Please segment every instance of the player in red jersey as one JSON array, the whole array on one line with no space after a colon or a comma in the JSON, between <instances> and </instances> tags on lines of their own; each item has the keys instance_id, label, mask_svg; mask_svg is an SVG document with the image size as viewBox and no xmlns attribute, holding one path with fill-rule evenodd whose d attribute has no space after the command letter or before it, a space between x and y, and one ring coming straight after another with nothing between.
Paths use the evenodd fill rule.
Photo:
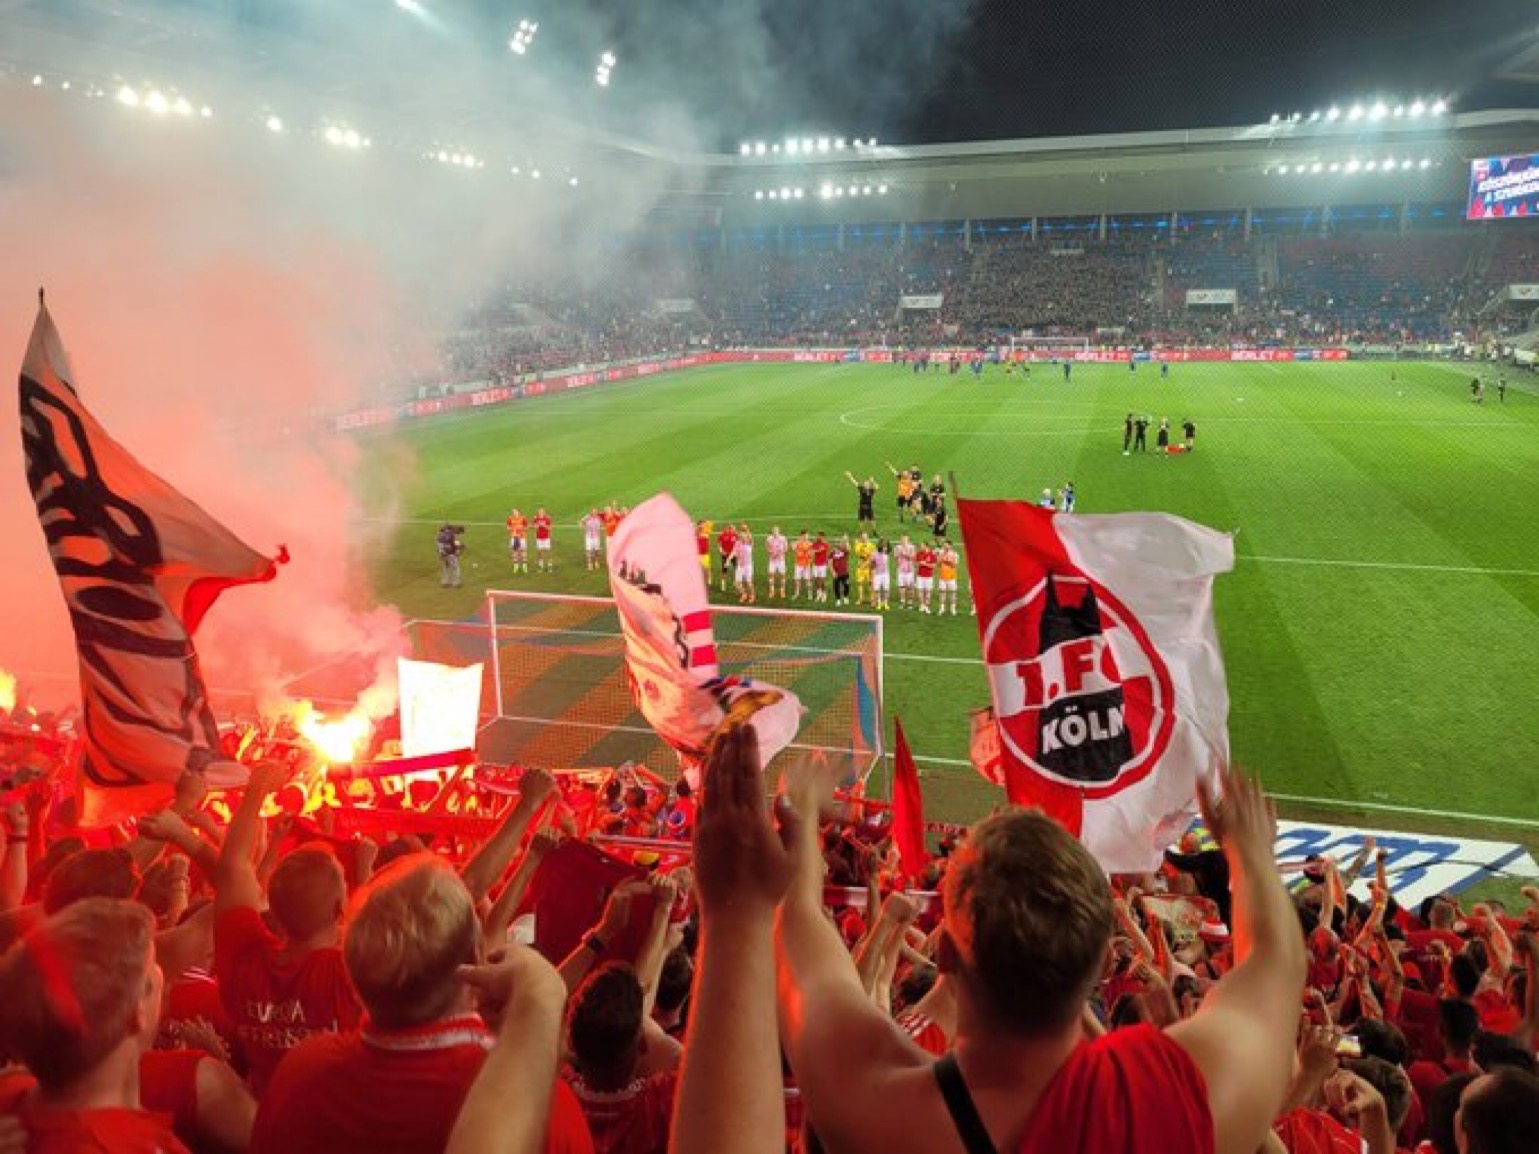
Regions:
<instances>
[{"instance_id":1,"label":"player in red jersey","mask_svg":"<svg viewBox=\"0 0 1539 1154\"><path fill-rule=\"evenodd\" d=\"M508 517L506 522L509 535L509 548L514 572L528 572L527 553L528 519L515 507Z\"/></svg>"},{"instance_id":2,"label":"player in red jersey","mask_svg":"<svg viewBox=\"0 0 1539 1154\"><path fill-rule=\"evenodd\" d=\"M726 523L717 536L717 545L720 564L719 575L719 587L725 591L733 581L733 567L735 563L735 550L737 542L737 531L731 523Z\"/></svg>"},{"instance_id":3,"label":"player in red jersey","mask_svg":"<svg viewBox=\"0 0 1539 1154\"><path fill-rule=\"evenodd\" d=\"M601 515L603 529L606 542L613 536L619 524L623 517L623 513L617 510L614 504L610 503L605 508Z\"/></svg>"},{"instance_id":4,"label":"player in red jersey","mask_svg":"<svg viewBox=\"0 0 1539 1154\"><path fill-rule=\"evenodd\" d=\"M819 530L812 544L813 601L823 602L827 600L828 594L827 583L830 546L823 532Z\"/></svg>"},{"instance_id":5,"label":"player in red jersey","mask_svg":"<svg viewBox=\"0 0 1539 1154\"><path fill-rule=\"evenodd\" d=\"M916 578L916 590L920 612L927 614L931 612L930 604L932 591L934 587L934 576L938 558L937 552L930 543L920 543L915 556Z\"/></svg>"},{"instance_id":6,"label":"player in red jersey","mask_svg":"<svg viewBox=\"0 0 1539 1154\"><path fill-rule=\"evenodd\" d=\"M533 519L533 523L537 561L537 569L542 572L555 570L552 555L552 519L543 507L539 507Z\"/></svg>"}]
</instances>

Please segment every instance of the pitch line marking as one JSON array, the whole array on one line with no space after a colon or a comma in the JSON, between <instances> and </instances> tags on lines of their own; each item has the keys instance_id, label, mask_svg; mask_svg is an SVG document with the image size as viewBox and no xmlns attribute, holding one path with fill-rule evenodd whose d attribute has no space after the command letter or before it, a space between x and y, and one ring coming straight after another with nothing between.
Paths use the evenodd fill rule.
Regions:
<instances>
[{"instance_id":1,"label":"pitch line marking","mask_svg":"<svg viewBox=\"0 0 1539 1154\"><path fill-rule=\"evenodd\" d=\"M1268 790L1267 795L1277 801L1314 805L1324 808L1367 811L1449 819L1495 825L1502 825L1530 829L1539 829L1539 820L1506 817L1448 810L1391 805L1380 803L1339 799L1326 799L1279 793ZM914 752L915 761L925 764L972 768L972 762L964 759L933 757Z\"/></svg>"}]
</instances>

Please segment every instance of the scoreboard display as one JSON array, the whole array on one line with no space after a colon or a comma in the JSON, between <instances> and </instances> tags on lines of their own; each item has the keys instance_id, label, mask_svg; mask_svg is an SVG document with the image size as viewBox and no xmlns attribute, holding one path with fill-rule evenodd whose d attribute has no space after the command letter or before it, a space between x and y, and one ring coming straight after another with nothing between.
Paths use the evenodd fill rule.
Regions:
<instances>
[{"instance_id":1,"label":"scoreboard display","mask_svg":"<svg viewBox=\"0 0 1539 1154\"><path fill-rule=\"evenodd\" d=\"M1472 162L1470 187L1466 215L1469 220L1539 217L1539 155L1530 154L1476 160Z\"/></svg>"}]
</instances>

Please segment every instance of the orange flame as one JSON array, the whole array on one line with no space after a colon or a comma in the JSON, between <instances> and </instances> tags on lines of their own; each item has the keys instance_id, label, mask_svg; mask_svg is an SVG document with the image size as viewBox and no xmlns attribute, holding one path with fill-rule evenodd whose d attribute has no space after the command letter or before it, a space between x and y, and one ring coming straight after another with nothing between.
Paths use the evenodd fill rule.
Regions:
<instances>
[{"instance_id":1,"label":"orange flame","mask_svg":"<svg viewBox=\"0 0 1539 1154\"><path fill-rule=\"evenodd\" d=\"M0 667L0 711L7 713L14 711L17 701L17 679L15 675Z\"/></svg>"},{"instance_id":2,"label":"orange flame","mask_svg":"<svg viewBox=\"0 0 1539 1154\"><path fill-rule=\"evenodd\" d=\"M356 708L337 720L330 720L309 701L299 701L292 711L293 722L297 730L318 752L325 761L334 764L346 764L355 760L370 735L372 726L368 717Z\"/></svg>"}]
</instances>

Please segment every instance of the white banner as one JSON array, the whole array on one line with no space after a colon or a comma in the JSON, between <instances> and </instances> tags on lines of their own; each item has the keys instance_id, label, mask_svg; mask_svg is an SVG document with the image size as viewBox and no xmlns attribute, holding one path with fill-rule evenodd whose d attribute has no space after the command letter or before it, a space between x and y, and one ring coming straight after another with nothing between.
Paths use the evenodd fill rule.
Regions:
<instances>
[{"instance_id":1,"label":"white banner","mask_svg":"<svg viewBox=\"0 0 1539 1154\"><path fill-rule=\"evenodd\" d=\"M476 748L483 671L482 663L460 667L398 658L398 678L402 752L407 758Z\"/></svg>"},{"instance_id":2,"label":"white banner","mask_svg":"<svg viewBox=\"0 0 1539 1154\"><path fill-rule=\"evenodd\" d=\"M1508 299L1516 301L1539 301L1539 284L1512 284L1506 290Z\"/></svg>"},{"instance_id":3,"label":"white banner","mask_svg":"<svg viewBox=\"0 0 1539 1154\"><path fill-rule=\"evenodd\" d=\"M1219 288L1206 288L1204 289L1189 289L1186 293L1186 303L1188 307L1197 306L1225 306L1232 307L1237 304L1237 291L1232 288L1225 289Z\"/></svg>"},{"instance_id":4,"label":"white banner","mask_svg":"<svg viewBox=\"0 0 1539 1154\"><path fill-rule=\"evenodd\" d=\"M914 310L939 310L943 304L943 294L917 294L900 296L900 308Z\"/></svg>"},{"instance_id":5,"label":"white banner","mask_svg":"<svg viewBox=\"0 0 1539 1154\"><path fill-rule=\"evenodd\" d=\"M696 303L693 299L685 298L657 298L654 303L658 312L666 314L686 314L696 310Z\"/></svg>"}]
</instances>

